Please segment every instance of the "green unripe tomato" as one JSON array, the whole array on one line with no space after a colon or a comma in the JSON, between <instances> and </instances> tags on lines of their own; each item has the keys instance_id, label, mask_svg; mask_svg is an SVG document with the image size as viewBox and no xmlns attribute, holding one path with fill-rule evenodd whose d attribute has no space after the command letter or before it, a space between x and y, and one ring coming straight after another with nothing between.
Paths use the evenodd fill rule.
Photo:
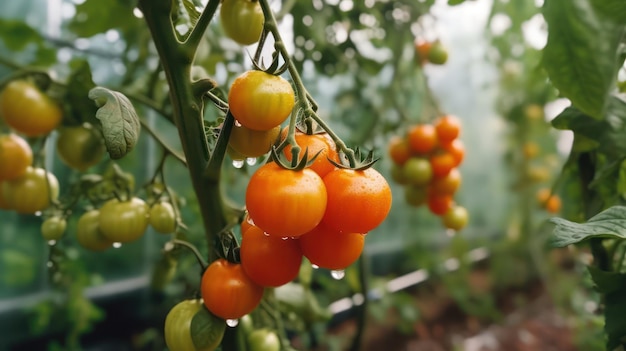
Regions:
<instances>
[{"instance_id":1,"label":"green unripe tomato","mask_svg":"<svg viewBox=\"0 0 626 351\"><path fill-rule=\"evenodd\" d=\"M403 173L404 177L408 183L416 185L425 185L429 183L433 176L433 170L431 164L428 159L415 157L411 157L403 166Z\"/></svg>"},{"instance_id":2,"label":"green unripe tomato","mask_svg":"<svg viewBox=\"0 0 626 351\"><path fill-rule=\"evenodd\" d=\"M117 242L124 243L134 241L140 238L148 227L149 221L149 207L143 200L137 197L134 197L129 200L122 202L117 199L112 199L105 203L100 209L99 224L99 228L104 237L113 242Z\"/></svg>"},{"instance_id":3,"label":"green unripe tomato","mask_svg":"<svg viewBox=\"0 0 626 351\"><path fill-rule=\"evenodd\" d=\"M84 171L100 162L106 151L106 149L102 138L96 130L88 124L83 125L60 128L56 146L57 153L61 161L69 167L80 171Z\"/></svg>"},{"instance_id":4,"label":"green unripe tomato","mask_svg":"<svg viewBox=\"0 0 626 351\"><path fill-rule=\"evenodd\" d=\"M442 223L446 228L456 230L460 230L466 226L468 222L469 218L469 214L465 207L459 206L454 206L447 211L442 217Z\"/></svg>"},{"instance_id":5,"label":"green unripe tomato","mask_svg":"<svg viewBox=\"0 0 626 351\"><path fill-rule=\"evenodd\" d=\"M448 52L441 42L437 41L432 44L428 53L428 61L433 64L442 65L446 63L448 58Z\"/></svg>"},{"instance_id":6,"label":"green unripe tomato","mask_svg":"<svg viewBox=\"0 0 626 351\"><path fill-rule=\"evenodd\" d=\"M150 220L150 224L156 232L164 234L169 234L174 232L176 228L176 217L174 209L171 203L165 201L161 201L151 206L149 216Z\"/></svg>"},{"instance_id":7,"label":"green unripe tomato","mask_svg":"<svg viewBox=\"0 0 626 351\"><path fill-rule=\"evenodd\" d=\"M428 197L427 194L427 188L423 186L419 186L410 184L405 187L404 191L404 195L406 203L414 207L418 207L424 205L426 202Z\"/></svg>"},{"instance_id":8,"label":"green unripe tomato","mask_svg":"<svg viewBox=\"0 0 626 351\"><path fill-rule=\"evenodd\" d=\"M198 299L191 299L182 301L173 307L165 318L164 334L166 345L170 351L214 351L219 345L223 337L226 326L225 321L211 314L204 306L202 300Z\"/></svg>"},{"instance_id":9,"label":"green unripe tomato","mask_svg":"<svg viewBox=\"0 0 626 351\"><path fill-rule=\"evenodd\" d=\"M67 226L67 222L65 218L58 216L54 216L44 220L41 226L41 231L42 237L46 240L59 240L64 234Z\"/></svg>"},{"instance_id":10,"label":"green unripe tomato","mask_svg":"<svg viewBox=\"0 0 626 351\"><path fill-rule=\"evenodd\" d=\"M278 335L274 332L265 328L254 330L254 331L248 335L248 343L250 351L280 351L280 341Z\"/></svg>"},{"instance_id":11,"label":"green unripe tomato","mask_svg":"<svg viewBox=\"0 0 626 351\"><path fill-rule=\"evenodd\" d=\"M223 0L220 9L220 19L222 27L226 35L241 45L250 45L256 43L259 39L262 33L264 24L264 16L259 1L243 0Z\"/></svg>"}]
</instances>

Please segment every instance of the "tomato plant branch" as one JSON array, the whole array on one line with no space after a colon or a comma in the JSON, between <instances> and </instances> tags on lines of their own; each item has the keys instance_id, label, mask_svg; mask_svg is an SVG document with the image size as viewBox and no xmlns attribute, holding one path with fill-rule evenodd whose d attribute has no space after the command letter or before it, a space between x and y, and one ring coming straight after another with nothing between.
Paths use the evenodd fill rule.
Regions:
<instances>
[{"instance_id":1,"label":"tomato plant branch","mask_svg":"<svg viewBox=\"0 0 626 351\"><path fill-rule=\"evenodd\" d=\"M208 266L206 262L197 248L192 244L186 241L178 239L172 239L170 242L175 245L183 246L192 252L197 260L199 265L201 266L201 271L203 272L206 268Z\"/></svg>"},{"instance_id":2,"label":"tomato plant branch","mask_svg":"<svg viewBox=\"0 0 626 351\"><path fill-rule=\"evenodd\" d=\"M164 110L162 107L157 104L157 102L149 98L149 97L138 94L135 94L127 91L119 90L126 96L131 100L135 101L147 107L156 112L172 123L174 123L172 115Z\"/></svg>"},{"instance_id":3,"label":"tomato plant branch","mask_svg":"<svg viewBox=\"0 0 626 351\"><path fill-rule=\"evenodd\" d=\"M218 239L218 234L227 224L225 205L222 199L219 187L220 181L220 172L213 172L205 175L205 170L209 163L210 153L204 127L202 99L195 94L191 81L191 63L189 59L190 45L200 42L193 39L182 44L178 41L170 19L170 3L166 0L139 0L139 6L144 14L144 18L152 34L153 40L161 61L169 86L170 100L172 104L173 114L185 156L188 162L188 167L200 210L207 240L209 261L213 261L218 257L216 252L213 248ZM199 31L207 19L197 25L195 30ZM215 0L210 3L216 7Z\"/></svg>"},{"instance_id":4,"label":"tomato plant branch","mask_svg":"<svg viewBox=\"0 0 626 351\"><path fill-rule=\"evenodd\" d=\"M172 148L147 122L140 118L139 120L141 124L143 129L150 134L152 138L160 144L166 152L170 154L185 166L187 166L187 162L184 155L182 155L177 151Z\"/></svg>"},{"instance_id":5,"label":"tomato plant branch","mask_svg":"<svg viewBox=\"0 0 626 351\"><path fill-rule=\"evenodd\" d=\"M220 4L220 0L209 0L205 8L202 12L195 25L191 31L187 38L182 45L182 49L187 55L189 62L192 62L195 55L200 42L217 9L218 5Z\"/></svg>"}]
</instances>

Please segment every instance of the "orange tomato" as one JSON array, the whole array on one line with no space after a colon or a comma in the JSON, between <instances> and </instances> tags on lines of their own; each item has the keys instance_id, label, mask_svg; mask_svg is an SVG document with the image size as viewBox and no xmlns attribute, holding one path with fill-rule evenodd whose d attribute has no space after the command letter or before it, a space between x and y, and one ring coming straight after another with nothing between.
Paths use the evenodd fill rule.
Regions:
<instances>
[{"instance_id":1,"label":"orange tomato","mask_svg":"<svg viewBox=\"0 0 626 351\"><path fill-rule=\"evenodd\" d=\"M334 145L332 144L332 140L325 134L314 134L310 135L305 133L296 132L295 136L295 140L301 149L298 157L302 160L305 150L308 150L307 154L309 159L314 155L319 154L310 166L310 168L314 171L322 178L336 167L328 160L330 159L338 163L339 163L339 156ZM287 160L292 161L291 145L288 145L282 150Z\"/></svg>"},{"instance_id":2,"label":"orange tomato","mask_svg":"<svg viewBox=\"0 0 626 351\"><path fill-rule=\"evenodd\" d=\"M28 167L32 164L33 158L32 149L26 140L16 134L10 133L11 134L0 135L0 181L5 180L13 180L18 178L25 174Z\"/></svg>"},{"instance_id":3,"label":"orange tomato","mask_svg":"<svg viewBox=\"0 0 626 351\"><path fill-rule=\"evenodd\" d=\"M455 161L455 167L461 164L464 159L465 153L465 147L463 143L460 139L454 139L454 140L447 144L443 146L443 149L449 153L454 157Z\"/></svg>"},{"instance_id":4,"label":"orange tomato","mask_svg":"<svg viewBox=\"0 0 626 351\"><path fill-rule=\"evenodd\" d=\"M361 254L364 246L365 234L347 232L343 233L328 229L325 225L321 224L308 233L300 237L298 241L303 254L311 263L323 268L334 270L344 269L356 261Z\"/></svg>"},{"instance_id":5,"label":"orange tomato","mask_svg":"<svg viewBox=\"0 0 626 351\"><path fill-rule=\"evenodd\" d=\"M459 119L455 116L451 115L445 115L440 117L434 122L434 126L436 130L437 137L441 144L446 144L451 142L456 139L459 135L461 130L461 123Z\"/></svg>"},{"instance_id":6,"label":"orange tomato","mask_svg":"<svg viewBox=\"0 0 626 351\"><path fill-rule=\"evenodd\" d=\"M456 167L457 163L456 159L454 157L451 153L447 152L442 152L434 154L430 157L430 161L434 177L436 178L443 177L450 173L451 170Z\"/></svg>"},{"instance_id":7,"label":"orange tomato","mask_svg":"<svg viewBox=\"0 0 626 351\"><path fill-rule=\"evenodd\" d=\"M436 193L443 194L453 194L457 191L461 184L462 180L461 172L457 168L453 168L448 174L442 177L433 179L430 185L431 191Z\"/></svg>"},{"instance_id":8,"label":"orange tomato","mask_svg":"<svg viewBox=\"0 0 626 351\"><path fill-rule=\"evenodd\" d=\"M239 155L246 157L258 157L267 154L270 150L272 146L276 141L280 132L280 127L279 125L271 129L262 131L250 129L242 125L235 125L231 132L228 145Z\"/></svg>"},{"instance_id":9,"label":"orange tomato","mask_svg":"<svg viewBox=\"0 0 626 351\"><path fill-rule=\"evenodd\" d=\"M436 146L438 142L437 138L437 134L434 126L430 124L419 124L413 126L409 128L407 136L409 144L410 149L415 153L425 154L433 151Z\"/></svg>"},{"instance_id":10,"label":"orange tomato","mask_svg":"<svg viewBox=\"0 0 626 351\"><path fill-rule=\"evenodd\" d=\"M411 149L407 139L399 136L395 136L390 139L388 146L388 153L392 160L396 165L403 165L411 156Z\"/></svg>"},{"instance_id":11,"label":"orange tomato","mask_svg":"<svg viewBox=\"0 0 626 351\"><path fill-rule=\"evenodd\" d=\"M453 197L448 194L441 194L430 192L428 195L427 203L430 211L434 214L438 215L442 215L446 213L454 204Z\"/></svg>"},{"instance_id":12,"label":"orange tomato","mask_svg":"<svg viewBox=\"0 0 626 351\"><path fill-rule=\"evenodd\" d=\"M59 105L44 93L34 84L29 81L23 80L14 80L7 84L0 94L0 114L8 125L15 130L27 136L34 137L41 136L49 133L59 125L63 116L63 111Z\"/></svg>"}]
</instances>

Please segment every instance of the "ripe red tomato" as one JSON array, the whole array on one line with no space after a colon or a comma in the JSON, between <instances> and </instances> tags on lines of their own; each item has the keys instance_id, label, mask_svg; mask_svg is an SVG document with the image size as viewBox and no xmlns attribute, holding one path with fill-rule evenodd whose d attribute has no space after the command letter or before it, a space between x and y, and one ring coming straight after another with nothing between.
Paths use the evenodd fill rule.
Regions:
<instances>
[{"instance_id":1,"label":"ripe red tomato","mask_svg":"<svg viewBox=\"0 0 626 351\"><path fill-rule=\"evenodd\" d=\"M459 139L454 139L454 140L447 144L443 146L443 149L452 155L455 160L456 165L455 166L455 167L461 164L464 159L465 153L465 148L463 142Z\"/></svg>"},{"instance_id":2,"label":"ripe red tomato","mask_svg":"<svg viewBox=\"0 0 626 351\"><path fill-rule=\"evenodd\" d=\"M436 193L443 194L453 194L457 191L461 184L462 180L461 172L457 168L453 168L448 174L442 177L433 179L430 186L432 191Z\"/></svg>"},{"instance_id":3,"label":"ripe red tomato","mask_svg":"<svg viewBox=\"0 0 626 351\"><path fill-rule=\"evenodd\" d=\"M255 224L269 234L281 237L293 237L301 235L313 229L321 220L326 209L327 199L327 192L321 177L308 168L298 171L286 169L272 162L261 166L250 178L246 192L246 206L250 217Z\"/></svg>"},{"instance_id":4,"label":"ripe red tomato","mask_svg":"<svg viewBox=\"0 0 626 351\"><path fill-rule=\"evenodd\" d=\"M247 231L249 229L253 226L254 226L254 223L249 216L248 213L246 213L240 225L241 236L243 237L243 236Z\"/></svg>"},{"instance_id":5,"label":"ripe red tomato","mask_svg":"<svg viewBox=\"0 0 626 351\"><path fill-rule=\"evenodd\" d=\"M445 152L439 152L434 154L430 157L430 161L434 177L437 178L446 176L457 164L456 160L452 154L444 151Z\"/></svg>"},{"instance_id":6,"label":"ripe red tomato","mask_svg":"<svg viewBox=\"0 0 626 351\"><path fill-rule=\"evenodd\" d=\"M32 149L26 140L15 134L11 133L9 134L0 135L0 181L5 180L12 180L18 178L23 175L28 167L32 164L33 158Z\"/></svg>"},{"instance_id":7,"label":"ripe red tomato","mask_svg":"<svg viewBox=\"0 0 626 351\"><path fill-rule=\"evenodd\" d=\"M437 137L441 144L447 144L451 142L459 136L461 129L461 124L460 120L456 117L452 115L445 115L440 117L436 120L434 124L436 131Z\"/></svg>"},{"instance_id":8,"label":"ripe red tomato","mask_svg":"<svg viewBox=\"0 0 626 351\"><path fill-rule=\"evenodd\" d=\"M403 165L411 156L411 149L407 139L399 136L395 136L390 139L388 146L388 152L393 162L397 165Z\"/></svg>"},{"instance_id":9,"label":"ripe red tomato","mask_svg":"<svg viewBox=\"0 0 626 351\"><path fill-rule=\"evenodd\" d=\"M446 228L456 230L460 230L466 226L468 222L469 218L469 214L465 207L459 206L454 206L449 209L444 214L441 218L443 224Z\"/></svg>"},{"instance_id":10,"label":"ripe red tomato","mask_svg":"<svg viewBox=\"0 0 626 351\"><path fill-rule=\"evenodd\" d=\"M304 154L305 150L308 150L308 158L310 158L319 152L318 156L311 165L310 168L317 173L320 177L324 177L328 173L336 167L327 159L330 159L339 163L339 157L331 139L324 134L309 134L297 132L295 136L296 143L300 146L301 150L299 154L300 160ZM292 161L291 145L288 145L282 150L287 160Z\"/></svg>"},{"instance_id":11,"label":"ripe red tomato","mask_svg":"<svg viewBox=\"0 0 626 351\"><path fill-rule=\"evenodd\" d=\"M100 208L99 224L99 228L102 234L110 241L124 243L134 241L138 239L143 235L149 224L149 207L142 199L134 197L129 200L122 202L115 198L108 201Z\"/></svg>"},{"instance_id":12,"label":"ripe red tomato","mask_svg":"<svg viewBox=\"0 0 626 351\"><path fill-rule=\"evenodd\" d=\"M311 263L323 268L334 270L344 269L356 261L361 254L364 246L365 235L360 233L340 232L326 228L325 224L321 224L314 229L297 240L299 244L303 254Z\"/></svg>"},{"instance_id":13,"label":"ripe red tomato","mask_svg":"<svg viewBox=\"0 0 626 351\"><path fill-rule=\"evenodd\" d=\"M364 170L337 169L330 172L323 178L328 194L328 202L323 221L329 229L342 232L366 233L375 228L383 222L391 208L392 196L389 185L383 176L377 171L371 167Z\"/></svg>"},{"instance_id":14,"label":"ripe red tomato","mask_svg":"<svg viewBox=\"0 0 626 351\"><path fill-rule=\"evenodd\" d=\"M165 320L164 331L164 339L169 351L212 351L217 349L223 338L226 327L225 321L213 315L205 308L201 299L184 300L175 305L168 313ZM202 327L195 330L192 326L194 319L201 321ZM200 330L203 332L199 335L192 335L192 332ZM194 340L201 343L203 345L194 344Z\"/></svg>"},{"instance_id":15,"label":"ripe red tomato","mask_svg":"<svg viewBox=\"0 0 626 351\"><path fill-rule=\"evenodd\" d=\"M92 210L87 212L86 212L80 216L77 224L76 235L76 239L80 246L92 251L102 251L112 247L113 242L103 236L99 229L99 222L100 210Z\"/></svg>"},{"instance_id":16,"label":"ripe red tomato","mask_svg":"<svg viewBox=\"0 0 626 351\"><path fill-rule=\"evenodd\" d=\"M2 182L3 187L2 192L8 206L17 212L23 214L32 214L45 209L49 206L51 202L57 199L59 194L59 184L55 175L40 168L28 167L25 173L19 178Z\"/></svg>"},{"instance_id":17,"label":"ripe red tomato","mask_svg":"<svg viewBox=\"0 0 626 351\"><path fill-rule=\"evenodd\" d=\"M220 9L220 19L221 25L226 35L241 45L250 45L256 43L259 39L262 33L264 25L264 16L259 1L245 0L223 0Z\"/></svg>"},{"instance_id":18,"label":"ripe red tomato","mask_svg":"<svg viewBox=\"0 0 626 351\"><path fill-rule=\"evenodd\" d=\"M256 226L252 226L246 232L242 239L240 248L241 266L246 274L251 280L260 285L266 287L276 287L281 286L291 281L297 277L300 267L302 259L302 253L298 244L298 240L289 238L282 238L275 236L265 235L262 229Z\"/></svg>"},{"instance_id":19,"label":"ripe red tomato","mask_svg":"<svg viewBox=\"0 0 626 351\"><path fill-rule=\"evenodd\" d=\"M229 107L232 114L240 124L250 129L262 131L271 129L281 124L290 114L295 104L295 94L291 85L286 79L263 71L255 70L251 70L245 72L236 78L231 86L228 98Z\"/></svg>"},{"instance_id":20,"label":"ripe red tomato","mask_svg":"<svg viewBox=\"0 0 626 351\"><path fill-rule=\"evenodd\" d=\"M242 125L235 125L231 132L229 139L229 146L240 155L242 155L246 158L251 157L258 157L267 154L270 150L272 146L277 140L280 130L280 125L277 126L268 130L259 131L250 129Z\"/></svg>"},{"instance_id":21,"label":"ripe red tomato","mask_svg":"<svg viewBox=\"0 0 626 351\"><path fill-rule=\"evenodd\" d=\"M6 85L0 94L0 114L4 119L7 125L20 133L30 137L35 137L47 134L57 127L61 121L63 116L63 112L60 106L49 97L42 92L36 85L26 80L13 80Z\"/></svg>"},{"instance_id":22,"label":"ripe red tomato","mask_svg":"<svg viewBox=\"0 0 626 351\"><path fill-rule=\"evenodd\" d=\"M441 194L430 192L427 199L429 208L432 213L438 215L442 215L446 213L454 204L452 195L446 194Z\"/></svg>"},{"instance_id":23,"label":"ripe red tomato","mask_svg":"<svg viewBox=\"0 0 626 351\"><path fill-rule=\"evenodd\" d=\"M264 291L263 287L253 282L245 273L241 265L229 262L220 258L211 263L204 273L201 280L201 296L206 307L215 315L224 319L238 319L251 312L255 309L262 299Z\"/></svg>"},{"instance_id":24,"label":"ripe red tomato","mask_svg":"<svg viewBox=\"0 0 626 351\"><path fill-rule=\"evenodd\" d=\"M438 142L437 138L437 134L434 126L430 124L419 124L413 126L409 128L407 136L410 148L414 153L423 154L427 154L434 150Z\"/></svg>"},{"instance_id":25,"label":"ripe red tomato","mask_svg":"<svg viewBox=\"0 0 626 351\"><path fill-rule=\"evenodd\" d=\"M106 151L102 137L94 128L87 124L78 126L64 127L60 128L56 146L57 153L61 161L71 168L76 169L80 171L84 171L100 162Z\"/></svg>"}]
</instances>

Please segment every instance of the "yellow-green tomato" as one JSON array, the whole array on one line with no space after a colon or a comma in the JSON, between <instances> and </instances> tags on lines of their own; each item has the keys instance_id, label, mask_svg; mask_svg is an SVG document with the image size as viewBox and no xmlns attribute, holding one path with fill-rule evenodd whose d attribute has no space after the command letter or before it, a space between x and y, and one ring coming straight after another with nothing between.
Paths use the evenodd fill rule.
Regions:
<instances>
[{"instance_id":1,"label":"yellow-green tomato","mask_svg":"<svg viewBox=\"0 0 626 351\"><path fill-rule=\"evenodd\" d=\"M161 201L151 206L149 216L150 224L156 232L164 234L169 234L174 232L176 228L176 217L174 209L171 203L165 201Z\"/></svg>"},{"instance_id":2,"label":"yellow-green tomato","mask_svg":"<svg viewBox=\"0 0 626 351\"><path fill-rule=\"evenodd\" d=\"M58 216L54 216L48 218L44 220L41 226L41 231L42 237L46 240L59 240L64 234L67 226L67 222L65 218Z\"/></svg>"},{"instance_id":3,"label":"yellow-green tomato","mask_svg":"<svg viewBox=\"0 0 626 351\"><path fill-rule=\"evenodd\" d=\"M126 201L120 201L117 199L112 199L108 201L100 208L99 227L104 237L113 242L125 243L134 241L140 238L144 233L149 223L149 206L140 198L134 197Z\"/></svg>"},{"instance_id":4,"label":"yellow-green tomato","mask_svg":"<svg viewBox=\"0 0 626 351\"><path fill-rule=\"evenodd\" d=\"M248 343L250 351L280 351L280 341L278 335L274 332L270 330L265 328L255 330L248 335Z\"/></svg>"},{"instance_id":5,"label":"yellow-green tomato","mask_svg":"<svg viewBox=\"0 0 626 351\"><path fill-rule=\"evenodd\" d=\"M223 0L220 9L220 19L222 27L226 35L233 40L242 45L250 45L256 43L259 39L262 33L264 24L264 16L259 1L245 0Z\"/></svg>"},{"instance_id":6,"label":"yellow-green tomato","mask_svg":"<svg viewBox=\"0 0 626 351\"><path fill-rule=\"evenodd\" d=\"M69 167L80 171L84 171L100 162L106 150L102 137L99 134L90 124L85 125L65 127L60 128L56 146L56 150L60 160Z\"/></svg>"},{"instance_id":7,"label":"yellow-green tomato","mask_svg":"<svg viewBox=\"0 0 626 351\"><path fill-rule=\"evenodd\" d=\"M183 300L172 308L165 319L164 334L166 345L170 351L214 351L219 345L223 337L226 326L225 321L211 314L205 307L201 299L190 299L188 300Z\"/></svg>"},{"instance_id":8,"label":"yellow-green tomato","mask_svg":"<svg viewBox=\"0 0 626 351\"><path fill-rule=\"evenodd\" d=\"M235 125L232 130L229 139L229 146L240 155L244 155L246 157L258 157L267 154L270 150L272 146L276 141L279 135L281 129L280 124L271 129L262 131L250 129L242 125Z\"/></svg>"},{"instance_id":9,"label":"yellow-green tomato","mask_svg":"<svg viewBox=\"0 0 626 351\"><path fill-rule=\"evenodd\" d=\"M92 251L97 251L95 252L106 250L112 246L112 242L103 236L99 229L99 222L100 210L91 210L86 212L79 218L76 230L76 238L80 246Z\"/></svg>"},{"instance_id":10,"label":"yellow-green tomato","mask_svg":"<svg viewBox=\"0 0 626 351\"><path fill-rule=\"evenodd\" d=\"M55 175L40 168L32 167L28 167L24 175L16 179L2 182L2 192L6 205L17 212L23 214L32 214L45 209L50 205L50 201L58 199L59 191L59 184Z\"/></svg>"}]
</instances>

